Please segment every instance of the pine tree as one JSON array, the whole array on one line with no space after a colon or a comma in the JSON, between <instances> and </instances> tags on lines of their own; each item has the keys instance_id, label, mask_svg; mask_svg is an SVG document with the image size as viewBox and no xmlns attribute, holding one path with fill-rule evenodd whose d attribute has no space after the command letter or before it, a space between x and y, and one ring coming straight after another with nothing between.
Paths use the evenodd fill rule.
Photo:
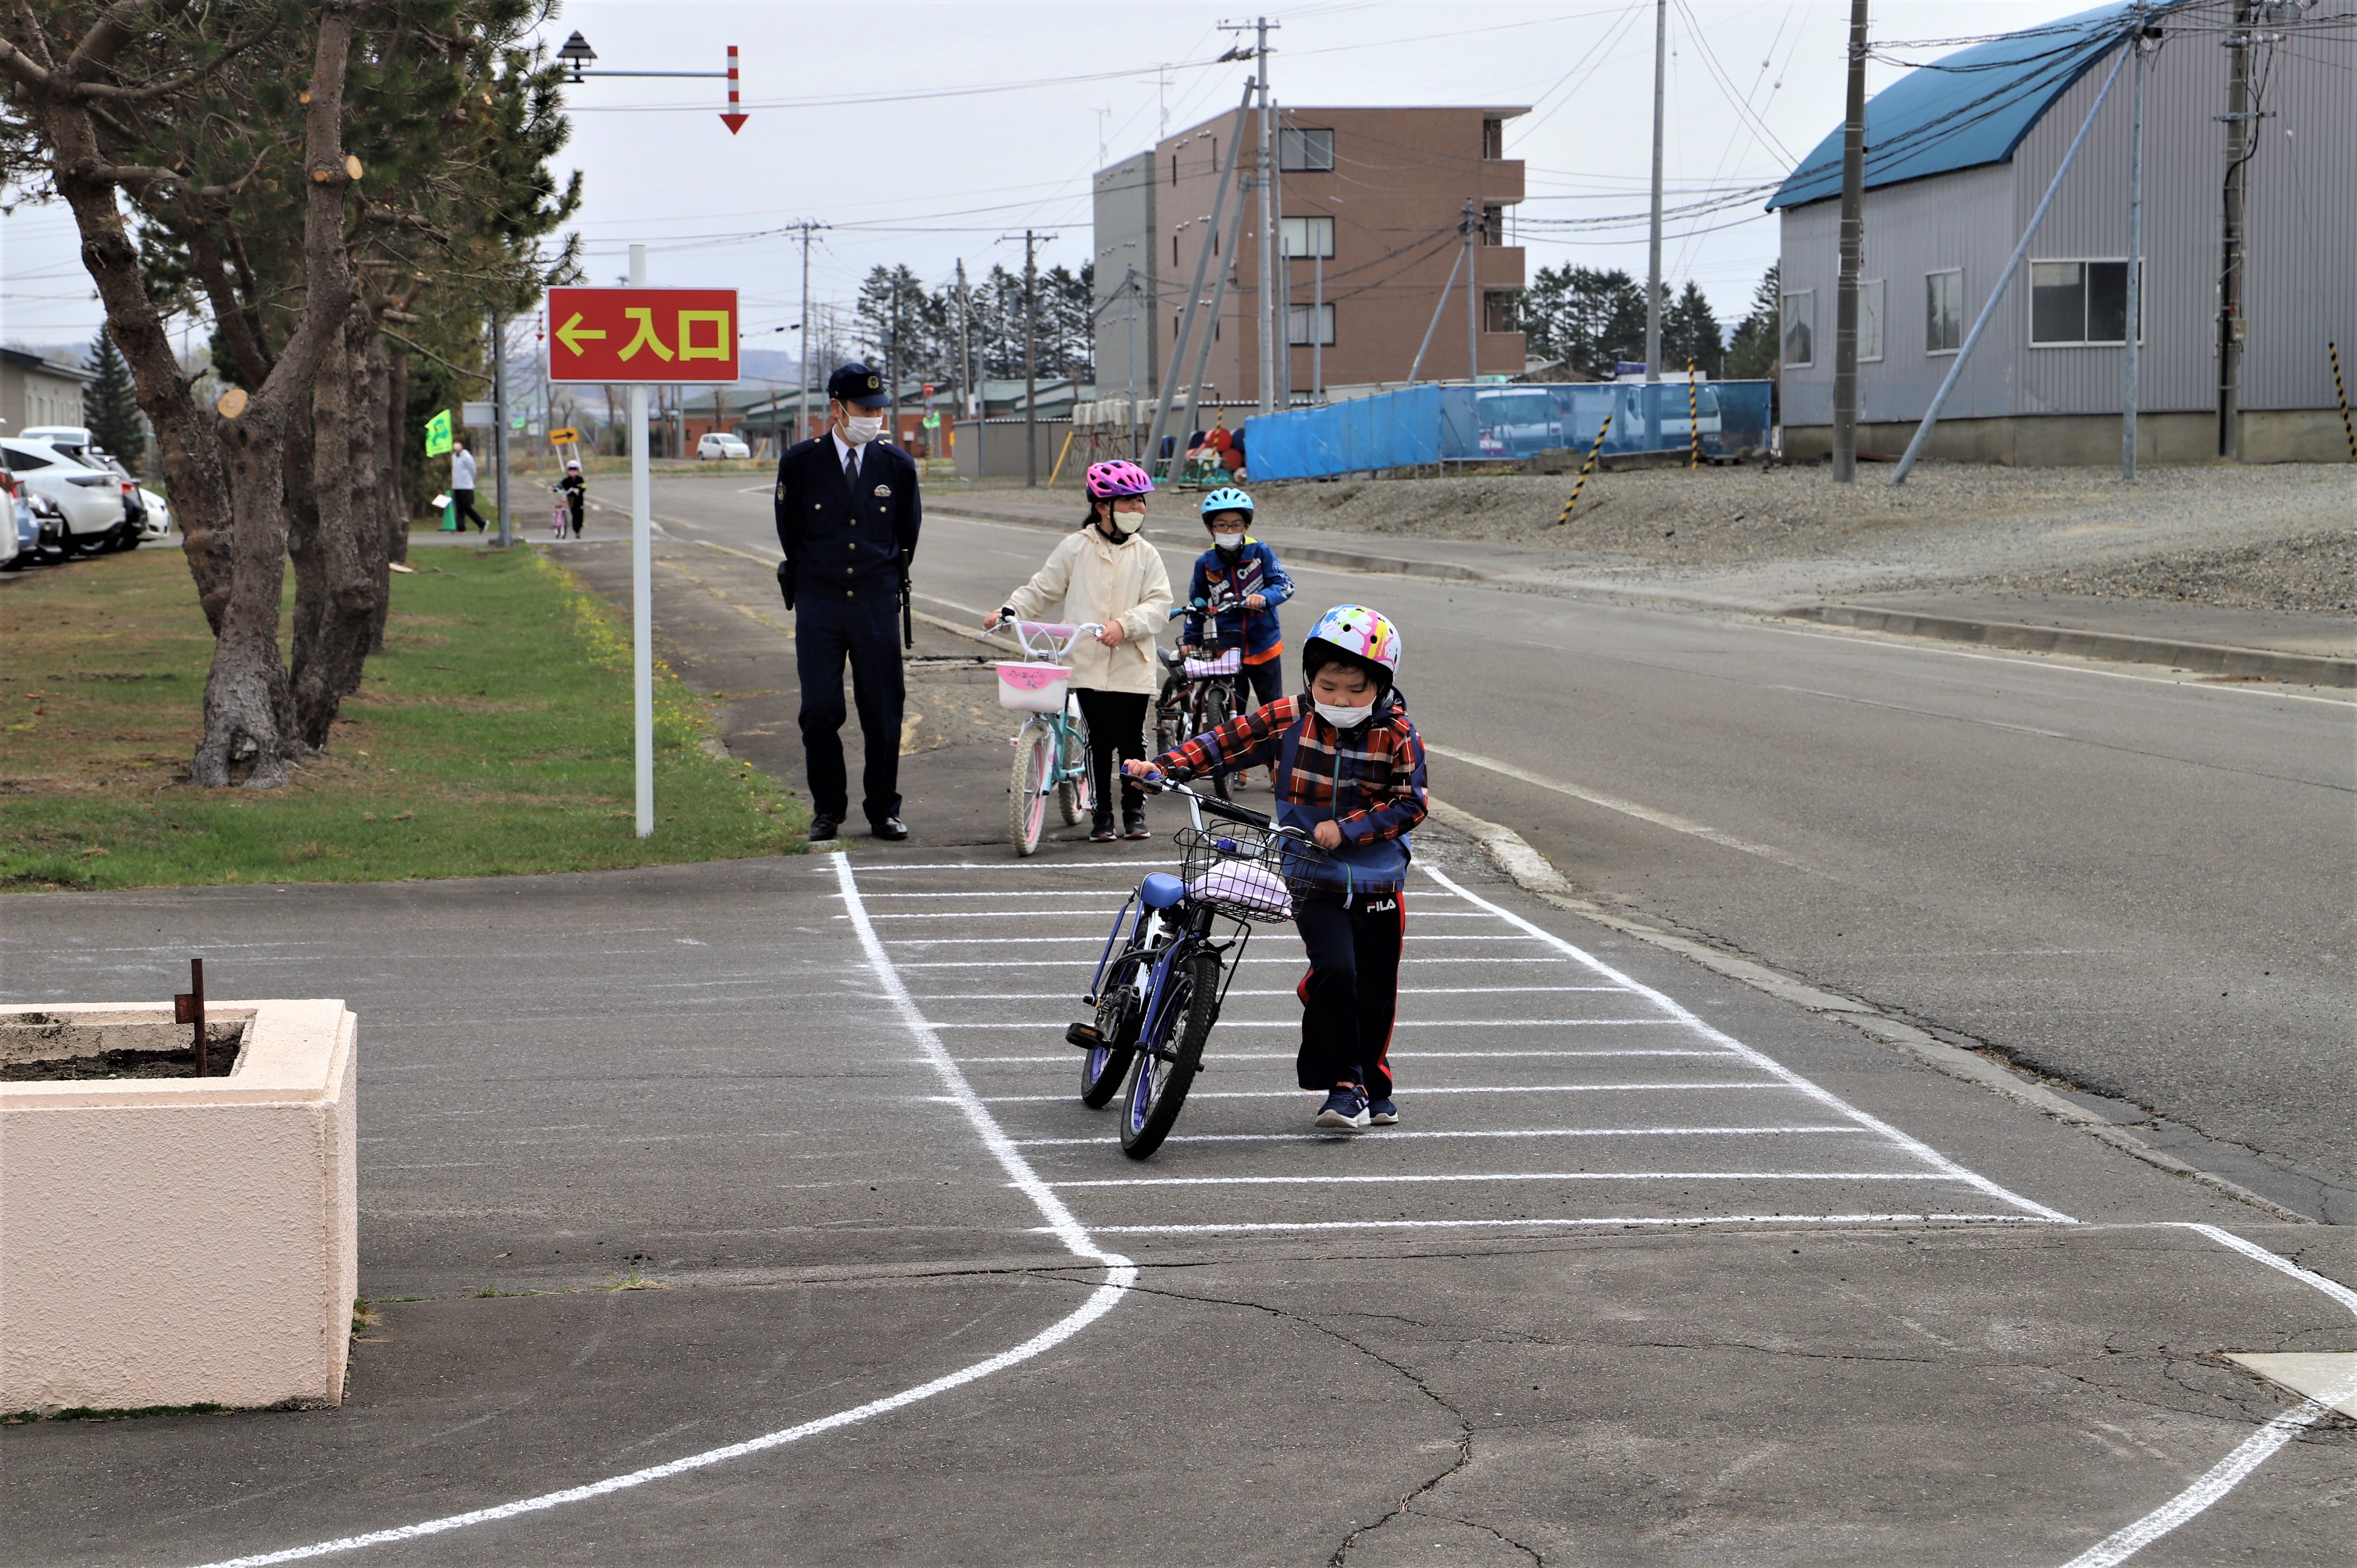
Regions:
<instances>
[{"instance_id":1,"label":"pine tree","mask_svg":"<svg viewBox=\"0 0 2357 1568\"><path fill-rule=\"evenodd\" d=\"M1778 329L1781 303L1780 267L1771 263L1755 290L1749 313L1737 328L1724 363L1728 379L1754 380L1773 378L1779 355Z\"/></svg>"},{"instance_id":2,"label":"pine tree","mask_svg":"<svg viewBox=\"0 0 2357 1568\"><path fill-rule=\"evenodd\" d=\"M145 424L137 405L135 386L128 366L114 344L111 332L102 328L91 346L91 358L95 376L85 394L85 411L94 444L117 458L124 466L137 474L145 467L147 442Z\"/></svg>"},{"instance_id":3,"label":"pine tree","mask_svg":"<svg viewBox=\"0 0 2357 1568\"><path fill-rule=\"evenodd\" d=\"M1723 333L1707 300L1691 279L1677 298L1664 309L1663 376L1667 380L1683 373L1689 359L1697 370L1717 380L1724 373Z\"/></svg>"}]
</instances>

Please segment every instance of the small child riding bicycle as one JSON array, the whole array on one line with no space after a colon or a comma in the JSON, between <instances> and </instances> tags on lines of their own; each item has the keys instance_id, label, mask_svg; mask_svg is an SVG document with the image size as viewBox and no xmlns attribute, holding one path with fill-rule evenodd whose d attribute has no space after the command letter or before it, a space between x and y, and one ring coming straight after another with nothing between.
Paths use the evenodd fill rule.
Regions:
<instances>
[{"instance_id":1,"label":"small child riding bicycle","mask_svg":"<svg viewBox=\"0 0 2357 1568\"><path fill-rule=\"evenodd\" d=\"M1398 1121L1387 1057L1395 1017L1411 832L1428 811L1425 750L1396 686L1402 642L1393 623L1367 606L1347 604L1326 612L1303 647L1304 693L1276 699L1148 761L1126 762L1124 771L1141 781L1159 774L1178 781L1260 765L1271 768L1275 822L1307 832L1328 854L1331 871L1314 886L1294 888L1293 919L1308 952L1310 968L1297 989L1305 1009L1297 1075L1300 1087L1327 1096L1314 1121L1320 1127L1355 1131Z\"/></svg>"}]
</instances>

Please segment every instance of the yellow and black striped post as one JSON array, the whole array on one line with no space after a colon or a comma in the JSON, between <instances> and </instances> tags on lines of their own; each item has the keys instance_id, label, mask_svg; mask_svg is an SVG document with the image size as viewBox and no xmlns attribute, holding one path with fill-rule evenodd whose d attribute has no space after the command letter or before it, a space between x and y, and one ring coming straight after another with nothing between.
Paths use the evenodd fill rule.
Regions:
<instances>
[{"instance_id":1,"label":"yellow and black striped post","mask_svg":"<svg viewBox=\"0 0 2357 1568\"><path fill-rule=\"evenodd\" d=\"M2328 349L2330 357L2340 412L2344 426L2344 435L2348 442L2352 463L2357 463L2357 427L2353 429L2337 351L2337 343L2329 341Z\"/></svg>"},{"instance_id":2,"label":"yellow and black striped post","mask_svg":"<svg viewBox=\"0 0 2357 1568\"><path fill-rule=\"evenodd\" d=\"M1697 397L1695 375L1695 361L1689 356L1688 364L1689 392L1690 469L1699 468L1702 452L1697 409Z\"/></svg>"},{"instance_id":3,"label":"yellow and black striped post","mask_svg":"<svg viewBox=\"0 0 2357 1568\"><path fill-rule=\"evenodd\" d=\"M1571 496L1555 526L1563 526L1568 522L1585 485L1595 467L1611 422L1611 416L1609 413L1604 418L1595 441L1582 468Z\"/></svg>"}]
</instances>

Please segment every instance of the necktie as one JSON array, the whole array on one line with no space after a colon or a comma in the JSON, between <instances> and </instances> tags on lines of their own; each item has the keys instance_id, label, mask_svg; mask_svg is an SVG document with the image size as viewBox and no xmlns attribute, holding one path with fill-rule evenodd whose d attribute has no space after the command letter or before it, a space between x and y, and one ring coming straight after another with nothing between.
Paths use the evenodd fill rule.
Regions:
<instances>
[{"instance_id":1,"label":"necktie","mask_svg":"<svg viewBox=\"0 0 2357 1568\"><path fill-rule=\"evenodd\" d=\"M845 474L847 487L856 491L859 467L858 450L855 447L847 452L845 463Z\"/></svg>"}]
</instances>

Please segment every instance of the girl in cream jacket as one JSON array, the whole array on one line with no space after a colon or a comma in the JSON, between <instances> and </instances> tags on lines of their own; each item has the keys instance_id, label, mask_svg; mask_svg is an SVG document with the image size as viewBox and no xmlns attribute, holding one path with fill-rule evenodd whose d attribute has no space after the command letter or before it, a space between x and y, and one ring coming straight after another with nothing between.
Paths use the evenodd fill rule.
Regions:
<instances>
[{"instance_id":1,"label":"girl in cream jacket","mask_svg":"<svg viewBox=\"0 0 2357 1568\"><path fill-rule=\"evenodd\" d=\"M1090 470L1091 509L1085 525L1059 542L1039 572L1007 596L1003 607L984 623L993 629L1004 619L1103 624L1103 630L1071 650L1072 681L1091 737L1095 809L1092 841L1111 841L1115 836L1110 788L1115 760L1142 759L1145 716L1160 682L1154 644L1174 602L1170 583L1159 553L1141 537L1146 503L1143 492L1115 488L1125 482L1152 488L1143 473L1125 463L1117 466L1133 473L1102 485L1096 468ZM1125 776L1122 791L1124 837L1146 839L1143 793Z\"/></svg>"}]
</instances>

